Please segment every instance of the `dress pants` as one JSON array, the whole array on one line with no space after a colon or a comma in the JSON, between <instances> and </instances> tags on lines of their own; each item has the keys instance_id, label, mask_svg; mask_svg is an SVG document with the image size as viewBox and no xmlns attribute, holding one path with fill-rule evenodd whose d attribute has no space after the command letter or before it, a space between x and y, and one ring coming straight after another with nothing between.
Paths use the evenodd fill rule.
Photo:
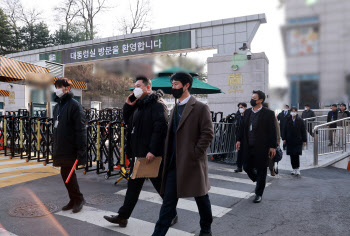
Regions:
<instances>
[{"instance_id":1,"label":"dress pants","mask_svg":"<svg viewBox=\"0 0 350 236\"><path fill-rule=\"evenodd\" d=\"M164 195L163 202L160 212L159 218L156 224L153 236L165 236L171 224L172 219L176 216L176 208L178 201L177 193L176 174L176 168L169 170L167 177ZM208 194L199 197L195 197L195 200L198 207L200 218L200 222L201 232L206 233L211 233L211 226L213 219L212 215L211 206Z\"/></svg>"},{"instance_id":2,"label":"dress pants","mask_svg":"<svg viewBox=\"0 0 350 236\"><path fill-rule=\"evenodd\" d=\"M129 219L136 205L145 180L145 178L140 178L132 179L130 178L128 182L127 192L126 193L123 206L120 208L118 212L119 216L125 219ZM157 178L149 178L157 192L160 193L161 185L161 174L159 174Z\"/></svg>"},{"instance_id":3,"label":"dress pants","mask_svg":"<svg viewBox=\"0 0 350 236\"><path fill-rule=\"evenodd\" d=\"M67 185L65 182L72 168L72 166L61 166L61 175L66 187L67 188L70 200L71 200L78 203L84 200L83 194L80 191L78 183L76 173L75 175L75 170L73 173Z\"/></svg>"},{"instance_id":4,"label":"dress pants","mask_svg":"<svg viewBox=\"0 0 350 236\"><path fill-rule=\"evenodd\" d=\"M249 164L245 163L244 165L244 169L248 176L253 182L258 182L256 183L255 194L261 196L262 196L266 185L267 172L267 168L265 165L264 167L254 166L254 158L260 158L256 155L253 147L249 147Z\"/></svg>"}]
</instances>

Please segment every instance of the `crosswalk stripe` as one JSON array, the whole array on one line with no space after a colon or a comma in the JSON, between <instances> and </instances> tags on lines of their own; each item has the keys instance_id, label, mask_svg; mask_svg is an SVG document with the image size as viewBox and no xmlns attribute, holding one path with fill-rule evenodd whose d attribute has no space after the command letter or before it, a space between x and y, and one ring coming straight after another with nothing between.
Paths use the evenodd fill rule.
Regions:
<instances>
[{"instance_id":1,"label":"crosswalk stripe","mask_svg":"<svg viewBox=\"0 0 350 236\"><path fill-rule=\"evenodd\" d=\"M0 169L0 174L3 173L14 171L20 170L24 170L31 169L39 167L44 167L43 164L36 164L34 165L30 165L22 166L12 167L8 168Z\"/></svg>"},{"instance_id":2,"label":"crosswalk stripe","mask_svg":"<svg viewBox=\"0 0 350 236\"><path fill-rule=\"evenodd\" d=\"M12 168L26 166L37 166L38 164L38 162L31 162L27 163L12 163L4 165L1 165L0 163L0 170L3 169ZM43 166L43 164L40 165Z\"/></svg>"},{"instance_id":3,"label":"crosswalk stripe","mask_svg":"<svg viewBox=\"0 0 350 236\"><path fill-rule=\"evenodd\" d=\"M64 211L66 212L61 211L55 214L62 216L78 220L85 222L117 232L121 233L125 235L135 236L146 235L152 235L155 225L156 224L145 221L133 218L129 218L128 223L128 227L124 228L119 227L108 222L102 216L109 215L115 215L118 213L107 211L103 211L103 210L87 206L84 206L81 212L75 214L69 211ZM170 228L166 236L186 236L195 235L190 233L180 230L172 228Z\"/></svg>"},{"instance_id":4,"label":"crosswalk stripe","mask_svg":"<svg viewBox=\"0 0 350 236\"><path fill-rule=\"evenodd\" d=\"M6 159L8 160L0 160L0 165L12 164L17 163L26 163L26 161L24 160L10 160Z\"/></svg>"},{"instance_id":5,"label":"crosswalk stripe","mask_svg":"<svg viewBox=\"0 0 350 236\"><path fill-rule=\"evenodd\" d=\"M17 236L17 235L12 233L8 231L3 228L0 227L0 236Z\"/></svg>"},{"instance_id":6,"label":"crosswalk stripe","mask_svg":"<svg viewBox=\"0 0 350 236\"><path fill-rule=\"evenodd\" d=\"M0 160L7 160L5 159L9 160L11 159L7 156L2 156L1 155Z\"/></svg>"},{"instance_id":7,"label":"crosswalk stripe","mask_svg":"<svg viewBox=\"0 0 350 236\"><path fill-rule=\"evenodd\" d=\"M149 192L145 191L141 191L141 193L139 197L139 199L150 202L160 204L164 203L163 202L162 198L160 197L158 193ZM177 208L194 212L198 212L198 208L196 202L194 201L189 200L180 198L177 205ZM212 213L214 217L221 217L228 213L232 209L219 206L213 205L212 205ZM126 189L125 189L116 193L116 194L124 196L126 195Z\"/></svg>"},{"instance_id":8,"label":"crosswalk stripe","mask_svg":"<svg viewBox=\"0 0 350 236\"><path fill-rule=\"evenodd\" d=\"M25 175L29 174L30 173L26 173L22 174L10 176L0 178L0 181L3 180L12 178Z\"/></svg>"},{"instance_id":9,"label":"crosswalk stripe","mask_svg":"<svg viewBox=\"0 0 350 236\"><path fill-rule=\"evenodd\" d=\"M212 179L216 179L221 180L232 182L241 183L250 185L254 185L254 186L257 184L249 179L237 178L229 176L225 176L212 174L208 174L208 177ZM266 186L269 186L270 184L271 183L266 183Z\"/></svg>"},{"instance_id":10,"label":"crosswalk stripe","mask_svg":"<svg viewBox=\"0 0 350 236\"><path fill-rule=\"evenodd\" d=\"M232 197L238 198L247 199L254 195L253 193L236 190L229 189L216 187L212 186L209 192L209 193L214 194L222 195Z\"/></svg>"},{"instance_id":11,"label":"crosswalk stripe","mask_svg":"<svg viewBox=\"0 0 350 236\"><path fill-rule=\"evenodd\" d=\"M235 172L235 170L230 168L220 167L211 167L210 170L215 170L228 172L237 174L241 174L246 175L246 172L242 171L243 172Z\"/></svg>"}]
</instances>

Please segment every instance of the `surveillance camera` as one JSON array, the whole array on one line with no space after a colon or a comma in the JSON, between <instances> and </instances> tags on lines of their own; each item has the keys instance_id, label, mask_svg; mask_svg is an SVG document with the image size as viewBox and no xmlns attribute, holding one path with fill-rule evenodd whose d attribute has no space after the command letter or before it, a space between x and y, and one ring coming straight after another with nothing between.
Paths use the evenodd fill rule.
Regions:
<instances>
[{"instance_id":1,"label":"surveillance camera","mask_svg":"<svg viewBox=\"0 0 350 236\"><path fill-rule=\"evenodd\" d=\"M247 55L247 59L250 60L251 60L252 56L252 54L250 50L248 48L246 55Z\"/></svg>"}]
</instances>

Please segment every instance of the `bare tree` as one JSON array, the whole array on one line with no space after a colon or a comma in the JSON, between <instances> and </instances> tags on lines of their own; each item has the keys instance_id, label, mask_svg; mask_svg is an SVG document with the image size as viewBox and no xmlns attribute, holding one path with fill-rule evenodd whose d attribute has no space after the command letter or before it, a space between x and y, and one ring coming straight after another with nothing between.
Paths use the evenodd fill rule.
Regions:
<instances>
[{"instance_id":1,"label":"bare tree","mask_svg":"<svg viewBox=\"0 0 350 236\"><path fill-rule=\"evenodd\" d=\"M121 26L120 30L125 34L130 34L134 32L136 30L141 31L146 27L149 25L150 21L149 22L149 17L151 12L150 1L148 0L136 0L135 4L129 3L130 16L122 18L121 22Z\"/></svg>"},{"instance_id":2,"label":"bare tree","mask_svg":"<svg viewBox=\"0 0 350 236\"><path fill-rule=\"evenodd\" d=\"M20 19L28 26L32 26L40 20L42 13L43 12L39 11L35 8L30 9L26 9L22 8L21 11L22 14L21 15Z\"/></svg>"},{"instance_id":3,"label":"bare tree","mask_svg":"<svg viewBox=\"0 0 350 236\"><path fill-rule=\"evenodd\" d=\"M96 15L107 7L105 7L106 0L77 0L79 5L79 16L83 19L84 23L85 32L88 39L92 40L94 39L95 31L94 26L95 28L94 22Z\"/></svg>"},{"instance_id":4,"label":"bare tree","mask_svg":"<svg viewBox=\"0 0 350 236\"><path fill-rule=\"evenodd\" d=\"M65 29L67 35L70 29L74 21L78 15L80 10L79 7L77 0L64 0L60 5L54 8L55 11L59 13L59 15L64 15Z\"/></svg>"}]
</instances>

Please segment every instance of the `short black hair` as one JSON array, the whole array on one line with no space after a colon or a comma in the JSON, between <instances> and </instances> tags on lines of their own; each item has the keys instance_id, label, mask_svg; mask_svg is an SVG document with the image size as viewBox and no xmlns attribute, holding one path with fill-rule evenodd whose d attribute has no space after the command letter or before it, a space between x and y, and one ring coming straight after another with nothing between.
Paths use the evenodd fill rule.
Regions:
<instances>
[{"instance_id":1,"label":"short black hair","mask_svg":"<svg viewBox=\"0 0 350 236\"><path fill-rule=\"evenodd\" d=\"M269 108L269 104L264 102L262 105L263 107L268 108Z\"/></svg>"},{"instance_id":2,"label":"short black hair","mask_svg":"<svg viewBox=\"0 0 350 236\"><path fill-rule=\"evenodd\" d=\"M237 106L239 107L241 105L246 108L247 108L247 104L243 102L240 102Z\"/></svg>"},{"instance_id":3,"label":"short black hair","mask_svg":"<svg viewBox=\"0 0 350 236\"><path fill-rule=\"evenodd\" d=\"M294 110L298 112L298 108L296 107L292 107L290 110L292 110L290 111Z\"/></svg>"},{"instance_id":4,"label":"short black hair","mask_svg":"<svg viewBox=\"0 0 350 236\"><path fill-rule=\"evenodd\" d=\"M310 105L309 104L305 104L305 107L310 107Z\"/></svg>"},{"instance_id":5,"label":"short black hair","mask_svg":"<svg viewBox=\"0 0 350 236\"><path fill-rule=\"evenodd\" d=\"M181 82L184 87L187 83L189 83L189 87L188 90L190 91L192 87L193 82L193 78L189 73L183 72L176 72L178 73L174 73L171 77L170 80L172 81L170 82L177 81Z\"/></svg>"},{"instance_id":6,"label":"short black hair","mask_svg":"<svg viewBox=\"0 0 350 236\"><path fill-rule=\"evenodd\" d=\"M149 86L148 85L152 86L152 84L151 80L144 76L137 76L135 80L135 83L140 80L144 83L145 86Z\"/></svg>"},{"instance_id":7,"label":"short black hair","mask_svg":"<svg viewBox=\"0 0 350 236\"><path fill-rule=\"evenodd\" d=\"M343 107L347 108L346 104L342 103L341 106L345 106Z\"/></svg>"},{"instance_id":8,"label":"short black hair","mask_svg":"<svg viewBox=\"0 0 350 236\"><path fill-rule=\"evenodd\" d=\"M335 108L339 107L335 104L332 104L332 107L337 107Z\"/></svg>"},{"instance_id":9,"label":"short black hair","mask_svg":"<svg viewBox=\"0 0 350 236\"><path fill-rule=\"evenodd\" d=\"M262 103L263 101L263 104L266 98L265 93L260 90L255 90L257 91L253 91L253 94L257 94L259 98L260 99L258 100L263 99Z\"/></svg>"},{"instance_id":10,"label":"short black hair","mask_svg":"<svg viewBox=\"0 0 350 236\"><path fill-rule=\"evenodd\" d=\"M286 104L285 106L289 108L290 108L290 106Z\"/></svg>"},{"instance_id":11,"label":"short black hair","mask_svg":"<svg viewBox=\"0 0 350 236\"><path fill-rule=\"evenodd\" d=\"M69 78L62 77L62 78L57 79L54 84L54 85L56 88L59 87L72 87L73 85L71 81L72 80L67 79Z\"/></svg>"}]
</instances>

